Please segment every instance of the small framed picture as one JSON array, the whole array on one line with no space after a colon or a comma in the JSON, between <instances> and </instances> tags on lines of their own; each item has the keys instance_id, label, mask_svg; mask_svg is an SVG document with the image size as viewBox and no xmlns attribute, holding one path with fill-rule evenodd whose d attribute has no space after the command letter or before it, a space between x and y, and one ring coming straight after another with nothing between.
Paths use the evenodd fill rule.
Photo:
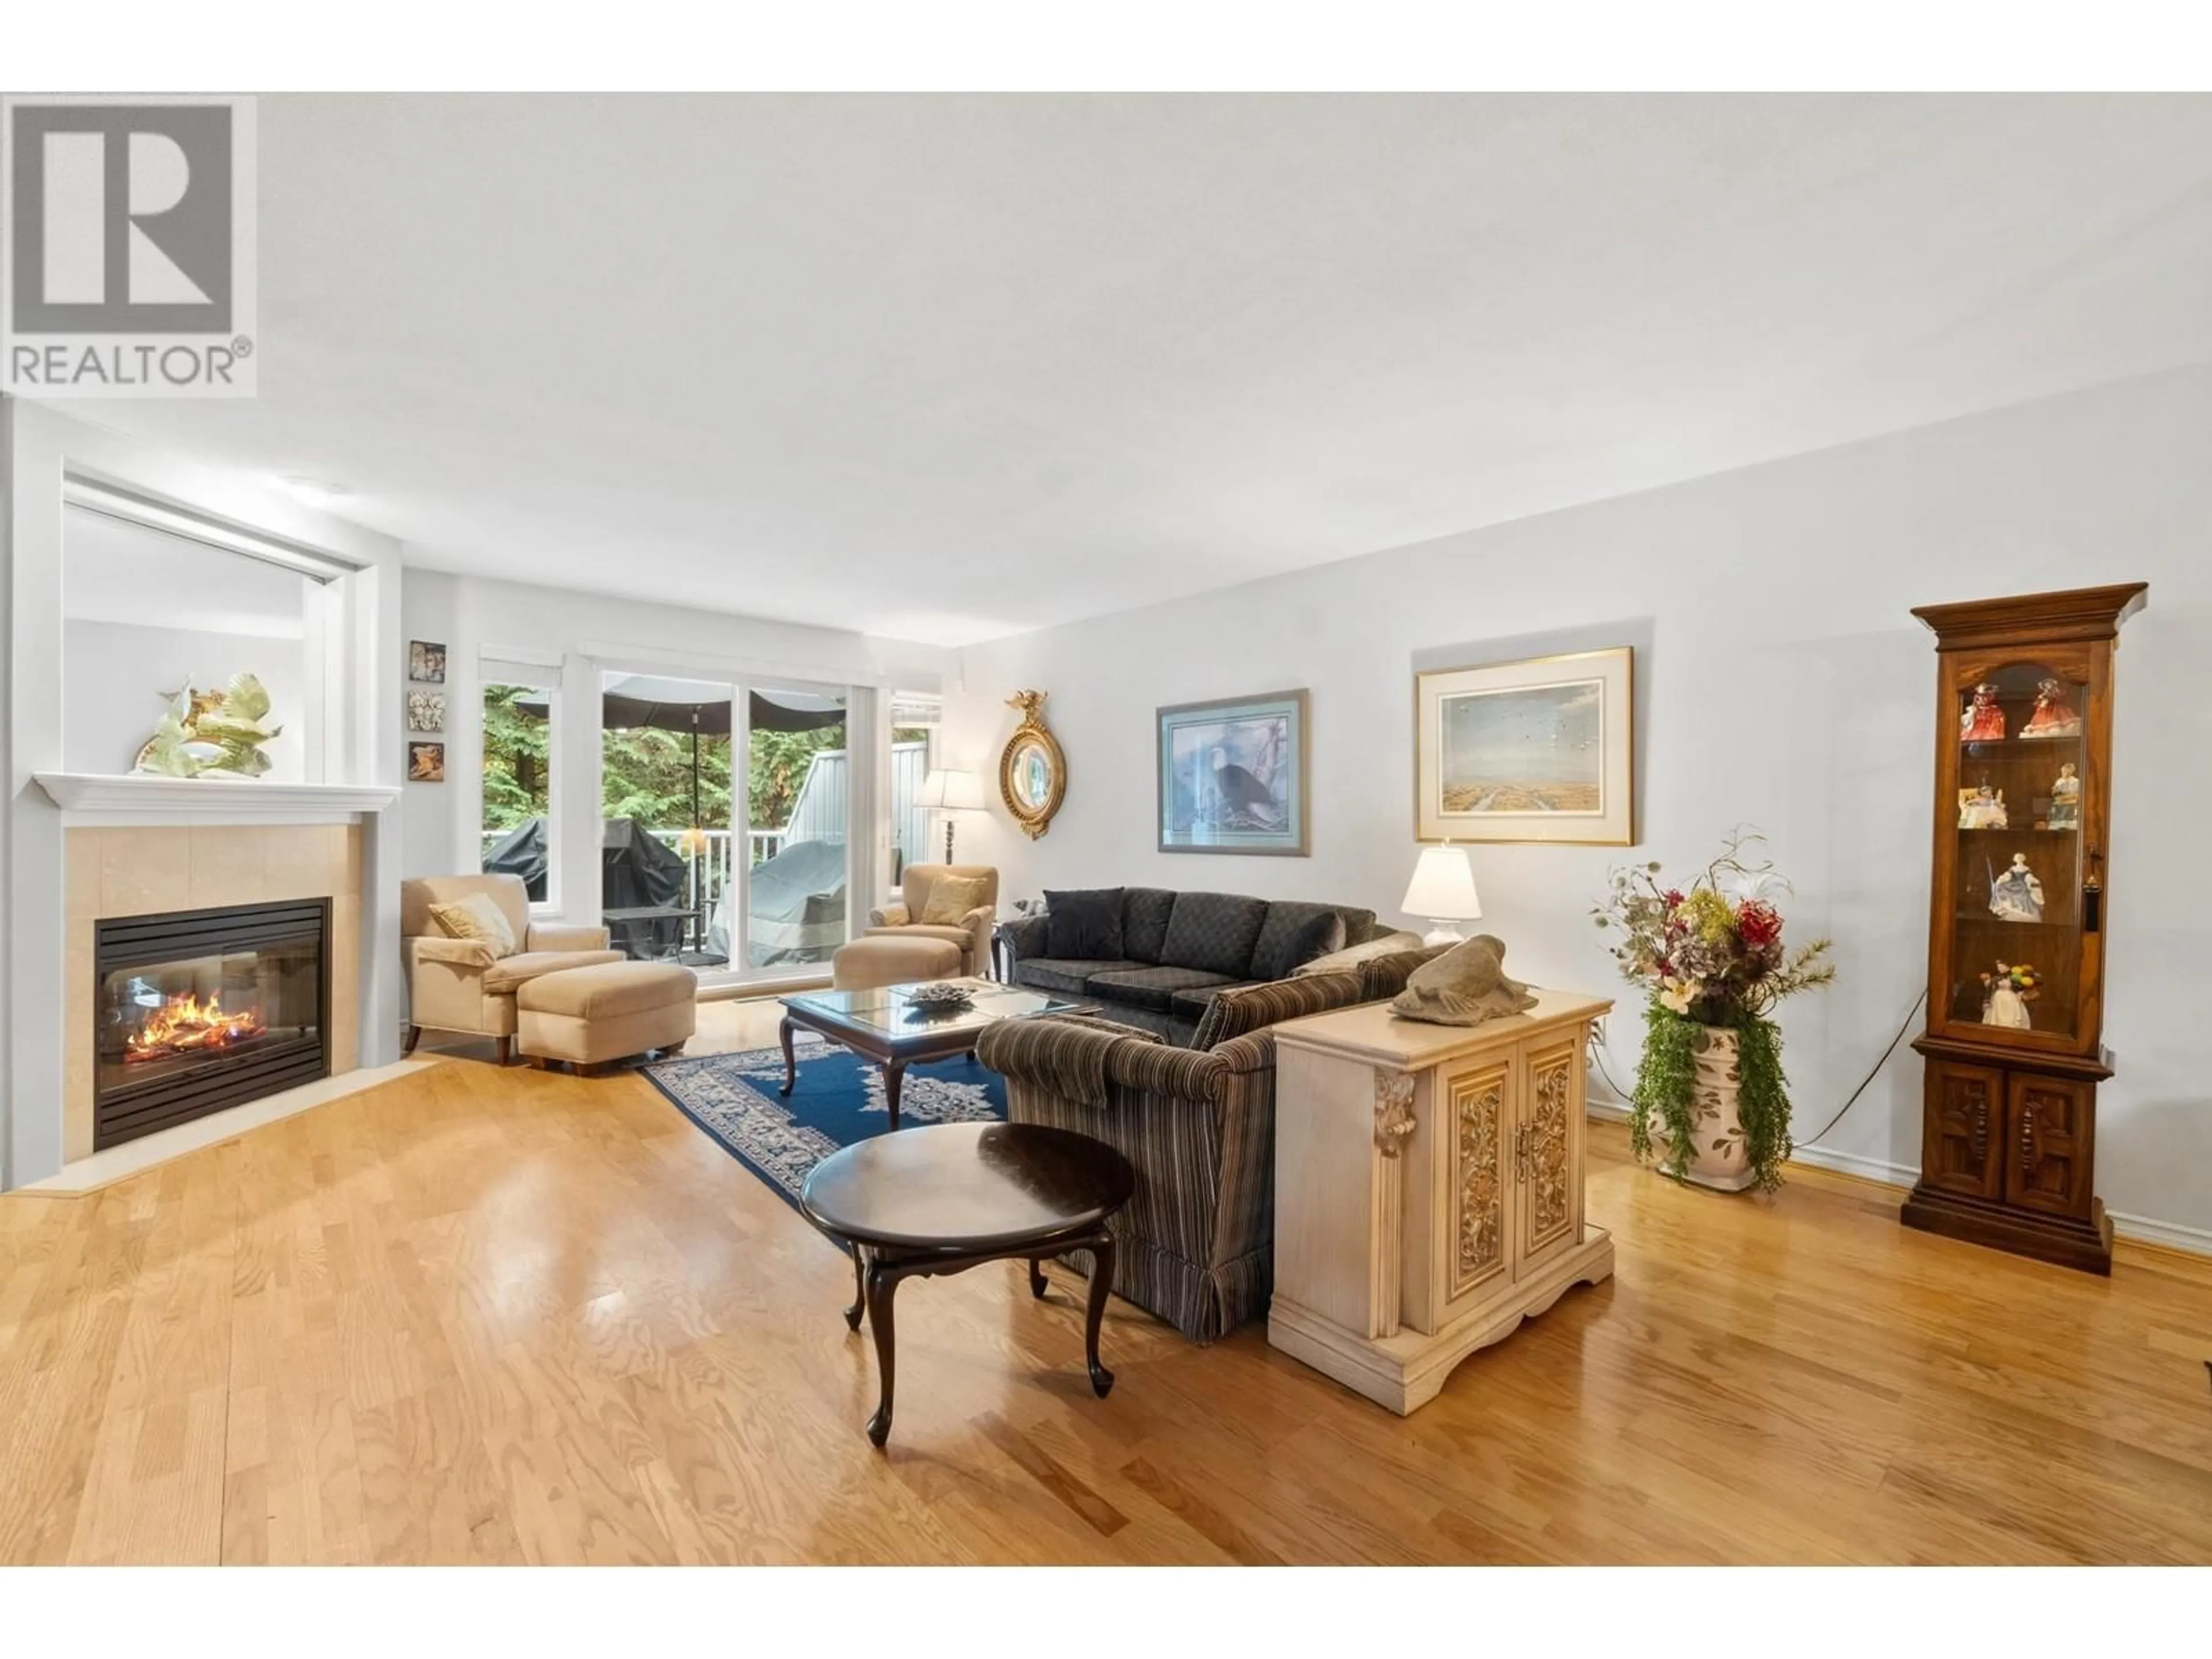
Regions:
<instances>
[{"instance_id":1,"label":"small framed picture","mask_svg":"<svg viewBox=\"0 0 2212 1659\"><path fill-rule=\"evenodd\" d=\"M446 708L446 696L442 691L410 690L407 700L407 728L410 732L436 734L442 732Z\"/></svg>"},{"instance_id":2,"label":"small framed picture","mask_svg":"<svg viewBox=\"0 0 2212 1659\"><path fill-rule=\"evenodd\" d=\"M412 742L408 745L409 759L407 778L408 781L442 783L446 780L445 746L442 742Z\"/></svg>"},{"instance_id":3,"label":"small framed picture","mask_svg":"<svg viewBox=\"0 0 2212 1659\"><path fill-rule=\"evenodd\" d=\"M443 643L414 641L410 642L408 678L413 682L434 684L444 684L446 675L446 647Z\"/></svg>"}]
</instances>

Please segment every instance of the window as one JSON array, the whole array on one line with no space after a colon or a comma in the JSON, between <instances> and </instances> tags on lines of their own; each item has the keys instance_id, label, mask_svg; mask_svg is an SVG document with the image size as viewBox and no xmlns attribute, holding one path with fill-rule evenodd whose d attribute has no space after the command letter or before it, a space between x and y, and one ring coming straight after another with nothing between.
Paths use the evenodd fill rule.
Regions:
<instances>
[{"instance_id":1,"label":"window","mask_svg":"<svg viewBox=\"0 0 2212 1659\"><path fill-rule=\"evenodd\" d=\"M907 864L931 858L931 810L918 804L922 784L932 767L935 739L942 718L942 699L923 694L900 692L890 698L891 724L891 816L892 854L891 886L898 886Z\"/></svg>"},{"instance_id":2,"label":"window","mask_svg":"<svg viewBox=\"0 0 2212 1659\"><path fill-rule=\"evenodd\" d=\"M521 876L532 904L549 905L554 902L554 830L551 787L556 695L550 686L501 675L501 665L483 665L483 707L481 866L485 872Z\"/></svg>"}]
</instances>

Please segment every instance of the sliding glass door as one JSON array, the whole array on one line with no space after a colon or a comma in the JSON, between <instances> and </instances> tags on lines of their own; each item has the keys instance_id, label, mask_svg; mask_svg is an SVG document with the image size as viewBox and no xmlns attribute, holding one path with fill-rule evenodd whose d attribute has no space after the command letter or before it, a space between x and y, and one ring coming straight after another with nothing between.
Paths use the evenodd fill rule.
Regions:
<instances>
[{"instance_id":1,"label":"sliding glass door","mask_svg":"<svg viewBox=\"0 0 2212 1659\"><path fill-rule=\"evenodd\" d=\"M726 931L733 846L743 827L733 816L734 688L724 683L611 672L601 677L602 915L615 946L635 958L678 961L704 974L720 975L731 969L733 956Z\"/></svg>"},{"instance_id":2,"label":"sliding glass door","mask_svg":"<svg viewBox=\"0 0 2212 1659\"><path fill-rule=\"evenodd\" d=\"M849 904L852 810L846 698L843 693L766 686L748 690L746 742L747 890L744 927L744 959L747 969L766 975L803 973L825 963L852 932Z\"/></svg>"},{"instance_id":3,"label":"sliding glass door","mask_svg":"<svg viewBox=\"0 0 2212 1659\"><path fill-rule=\"evenodd\" d=\"M849 904L854 793L848 787L847 698L842 688L770 685L608 672L601 676L601 775L602 914L616 946L635 958L681 962L713 983L816 976L853 931Z\"/></svg>"}]
</instances>

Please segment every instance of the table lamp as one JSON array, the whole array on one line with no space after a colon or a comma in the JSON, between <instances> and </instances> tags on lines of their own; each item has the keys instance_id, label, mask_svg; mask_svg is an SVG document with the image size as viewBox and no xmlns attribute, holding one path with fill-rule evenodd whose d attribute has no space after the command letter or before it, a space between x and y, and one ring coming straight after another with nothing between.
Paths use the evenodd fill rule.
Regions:
<instances>
[{"instance_id":1,"label":"table lamp","mask_svg":"<svg viewBox=\"0 0 2212 1659\"><path fill-rule=\"evenodd\" d=\"M1465 937L1455 923L1480 918L1482 911L1466 848L1448 844L1422 849L1401 908L1405 913L1430 920L1431 927L1422 940L1426 946L1448 945L1462 942Z\"/></svg>"},{"instance_id":2,"label":"table lamp","mask_svg":"<svg viewBox=\"0 0 2212 1659\"><path fill-rule=\"evenodd\" d=\"M945 863L954 862L954 814L964 811L981 811L986 808L981 781L975 774L965 770L933 769L927 774L915 798L916 805L945 813Z\"/></svg>"}]
</instances>

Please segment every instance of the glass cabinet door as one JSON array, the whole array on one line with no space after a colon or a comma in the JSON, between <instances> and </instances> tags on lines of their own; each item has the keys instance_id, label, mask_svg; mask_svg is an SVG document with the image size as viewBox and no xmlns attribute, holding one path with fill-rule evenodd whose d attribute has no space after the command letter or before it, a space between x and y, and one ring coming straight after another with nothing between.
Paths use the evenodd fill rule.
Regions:
<instances>
[{"instance_id":1,"label":"glass cabinet door","mask_svg":"<svg viewBox=\"0 0 2212 1659\"><path fill-rule=\"evenodd\" d=\"M1984 1036L2036 1033L2065 1041L2076 1037L2088 933L2094 930L2100 885L2085 838L2087 704L2091 688L2078 672L2017 659L1965 677L1956 684L1956 822L1949 948L1950 1024L1984 1027Z\"/></svg>"}]
</instances>

